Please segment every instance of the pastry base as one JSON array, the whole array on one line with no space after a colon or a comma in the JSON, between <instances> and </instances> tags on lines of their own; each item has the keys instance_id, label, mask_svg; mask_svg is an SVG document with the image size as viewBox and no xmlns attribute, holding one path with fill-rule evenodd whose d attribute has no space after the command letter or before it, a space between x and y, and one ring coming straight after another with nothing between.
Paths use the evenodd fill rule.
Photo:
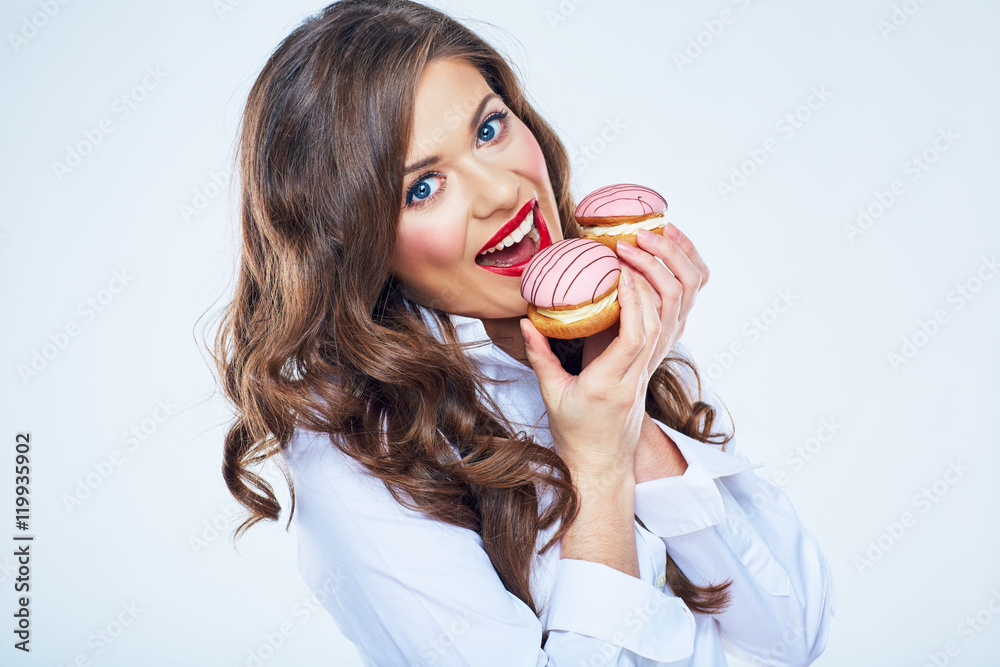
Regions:
<instances>
[{"instance_id":1,"label":"pastry base","mask_svg":"<svg viewBox=\"0 0 1000 667\"><path fill-rule=\"evenodd\" d=\"M587 318L571 323L565 323L540 314L535 305L529 303L527 312L529 319L540 333L550 338L569 339L589 336L602 331L610 327L620 319L620 306L616 298L607 308Z\"/></svg>"}]
</instances>

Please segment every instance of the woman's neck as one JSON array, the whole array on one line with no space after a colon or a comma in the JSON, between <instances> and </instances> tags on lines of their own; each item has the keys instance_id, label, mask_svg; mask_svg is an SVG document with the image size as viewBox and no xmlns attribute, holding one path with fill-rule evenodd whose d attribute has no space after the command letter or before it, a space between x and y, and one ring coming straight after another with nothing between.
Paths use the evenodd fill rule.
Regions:
<instances>
[{"instance_id":1,"label":"woman's neck","mask_svg":"<svg viewBox=\"0 0 1000 667\"><path fill-rule=\"evenodd\" d=\"M512 317L508 318L498 318L494 319L480 318L488 335L494 344L510 356L530 368L530 363L527 358L524 340L521 332L519 323L522 317Z\"/></svg>"},{"instance_id":2,"label":"woman's neck","mask_svg":"<svg viewBox=\"0 0 1000 667\"><path fill-rule=\"evenodd\" d=\"M510 318L488 319L480 318L488 335L494 344L510 356L529 368L533 368L527 358L524 340L520 330L520 321L524 317L512 317ZM560 361L566 371L572 374L579 374L581 369L583 338L567 339L549 338L549 345L552 352Z\"/></svg>"}]
</instances>

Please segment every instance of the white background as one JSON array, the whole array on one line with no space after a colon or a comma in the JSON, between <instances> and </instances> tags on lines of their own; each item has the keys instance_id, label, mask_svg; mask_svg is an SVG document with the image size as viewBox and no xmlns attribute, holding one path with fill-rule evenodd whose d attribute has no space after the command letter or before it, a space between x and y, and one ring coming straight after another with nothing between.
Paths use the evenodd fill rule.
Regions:
<instances>
[{"instance_id":1,"label":"white background","mask_svg":"<svg viewBox=\"0 0 1000 667\"><path fill-rule=\"evenodd\" d=\"M437 2L506 52L523 74L527 93L574 153L574 195L614 182L641 182L665 194L671 220L692 238L713 272L683 336L709 384L733 412L740 451L768 465L757 474L779 479L834 568L837 605L829 646L817 666L923 666L954 641L948 665L998 665L1000 638L1000 578L998 388L1000 278L985 263L998 255L999 5L985 0L893 4L891 0L808 3L789 0L493 2ZM235 552L227 536L237 522L220 473L221 444L230 411L218 396L202 340L233 286L235 226L226 192L212 183L225 178L246 93L270 52L305 17L324 5L312 2L54 2L47 18L39 1L9 0L2 5L3 214L0 223L3 330L0 539L13 546L13 442L20 430L32 435L32 653L12 650L13 547L0 547L2 664L68 665L79 659L102 665L247 665L284 622L293 630L264 665L358 665L356 654L323 609L309 613L310 594L297 574L294 536L277 524L255 527ZM55 173L72 146L86 143L103 121L113 127L69 173ZM861 208L877 208L896 178L902 191L867 228L849 236ZM749 161L771 137L777 148L760 167ZM131 622L108 646L97 639L99 630L116 632L118 618ZM159 83L140 89L148 68L161 70ZM940 130L953 136L943 153L932 148ZM922 172L911 160L925 152L933 162ZM801 120L793 134L781 120L796 112ZM968 469L949 483L944 473L952 466ZM132 96L136 107L123 114L121 96ZM959 625L980 613L979 631ZM724 197L718 183L741 184ZM890 531L908 511L911 525ZM288 491L270 469L283 502ZM914 500L926 487L935 502ZM724 9L731 22L713 25Z\"/></svg>"}]
</instances>

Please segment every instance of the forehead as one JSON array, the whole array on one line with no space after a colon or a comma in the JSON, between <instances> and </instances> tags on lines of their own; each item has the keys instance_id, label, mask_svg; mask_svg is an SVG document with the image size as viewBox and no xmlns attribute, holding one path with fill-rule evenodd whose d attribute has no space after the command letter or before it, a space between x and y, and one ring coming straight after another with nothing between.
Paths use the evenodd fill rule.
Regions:
<instances>
[{"instance_id":1,"label":"forehead","mask_svg":"<svg viewBox=\"0 0 1000 667\"><path fill-rule=\"evenodd\" d=\"M427 64L419 77L415 94L413 128L407 162L412 162L433 154L450 141L457 139L464 140L473 115L482 99L493 92L480 72L468 63L454 59L439 59Z\"/></svg>"}]
</instances>

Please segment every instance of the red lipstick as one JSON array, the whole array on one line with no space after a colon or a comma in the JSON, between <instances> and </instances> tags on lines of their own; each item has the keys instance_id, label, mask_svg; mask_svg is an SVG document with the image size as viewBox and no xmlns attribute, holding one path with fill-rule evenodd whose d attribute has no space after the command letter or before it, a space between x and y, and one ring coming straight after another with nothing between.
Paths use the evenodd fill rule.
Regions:
<instances>
[{"instance_id":1,"label":"red lipstick","mask_svg":"<svg viewBox=\"0 0 1000 667\"><path fill-rule=\"evenodd\" d=\"M535 223L539 238L538 245L534 250L529 258L520 264L509 266L490 266L476 263L483 268L500 275L520 277L530 261L539 252L551 244L551 239L546 222L537 203L537 198L533 198L525 203L515 216L506 224L480 249L479 254L494 246L516 229L522 223L529 212L533 210Z\"/></svg>"},{"instance_id":2,"label":"red lipstick","mask_svg":"<svg viewBox=\"0 0 1000 667\"><path fill-rule=\"evenodd\" d=\"M514 217L503 226L498 231L477 253L481 253L497 244L520 225L536 201L533 197L525 203Z\"/></svg>"}]
</instances>

